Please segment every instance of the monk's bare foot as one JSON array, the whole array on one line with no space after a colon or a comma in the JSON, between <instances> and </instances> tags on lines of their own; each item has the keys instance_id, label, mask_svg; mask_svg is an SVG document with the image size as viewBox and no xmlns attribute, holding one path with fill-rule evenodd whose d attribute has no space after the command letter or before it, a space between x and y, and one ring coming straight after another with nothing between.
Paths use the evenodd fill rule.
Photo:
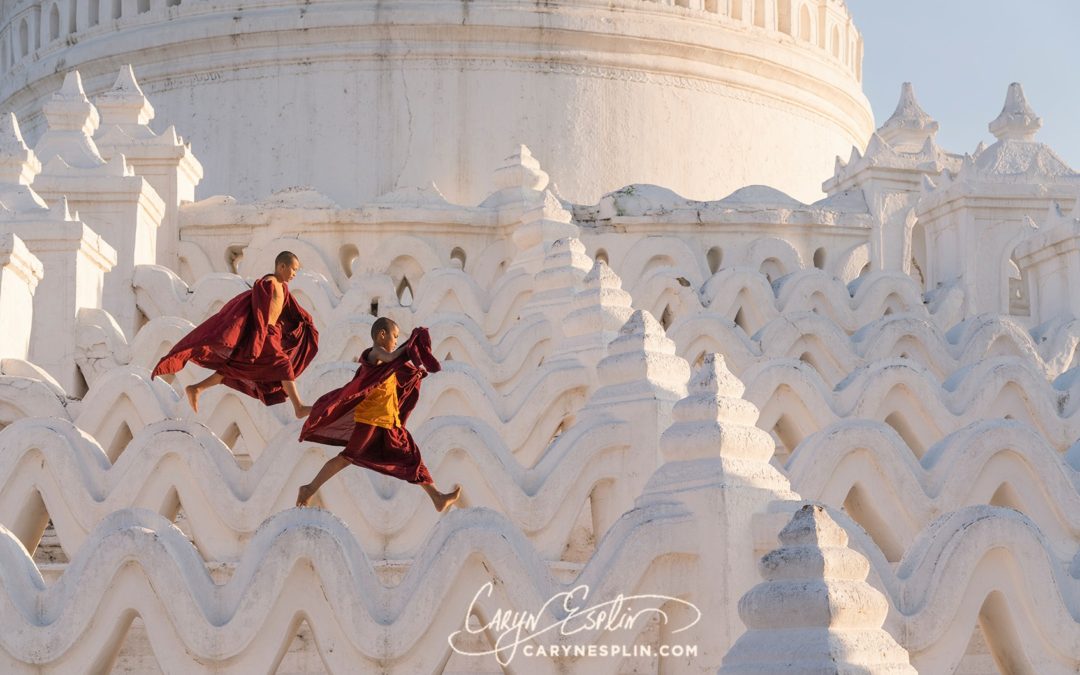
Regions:
<instances>
[{"instance_id":1,"label":"monk's bare foot","mask_svg":"<svg viewBox=\"0 0 1080 675\"><path fill-rule=\"evenodd\" d=\"M434 505L437 511L441 513L444 512L452 506L460 498L462 489L460 485L457 485L453 491L448 493L442 493L433 498Z\"/></svg>"},{"instance_id":2,"label":"monk's bare foot","mask_svg":"<svg viewBox=\"0 0 1080 675\"><path fill-rule=\"evenodd\" d=\"M184 388L190 405L194 412L198 413L198 401L199 391L195 385L189 385Z\"/></svg>"},{"instance_id":3,"label":"monk's bare foot","mask_svg":"<svg viewBox=\"0 0 1080 675\"><path fill-rule=\"evenodd\" d=\"M304 485L299 488L298 495L296 502L296 507L307 507L315 492L309 485Z\"/></svg>"},{"instance_id":4,"label":"monk's bare foot","mask_svg":"<svg viewBox=\"0 0 1080 675\"><path fill-rule=\"evenodd\" d=\"M303 418L309 415L313 407L308 405L304 405L302 406L295 406L294 409L297 418Z\"/></svg>"}]
</instances>

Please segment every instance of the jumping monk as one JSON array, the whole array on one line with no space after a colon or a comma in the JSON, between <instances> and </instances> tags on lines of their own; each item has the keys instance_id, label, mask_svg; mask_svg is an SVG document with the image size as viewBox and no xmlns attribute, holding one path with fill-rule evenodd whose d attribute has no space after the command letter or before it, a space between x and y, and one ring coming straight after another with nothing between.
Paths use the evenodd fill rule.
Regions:
<instances>
[{"instance_id":1,"label":"jumping monk","mask_svg":"<svg viewBox=\"0 0 1080 675\"><path fill-rule=\"evenodd\" d=\"M215 371L211 376L185 388L192 410L198 411L198 397L205 390L218 384L223 384L260 400L266 405L274 405L290 399L297 417L304 417L312 409L301 401L294 381L307 367L317 352L318 334L311 317L290 294L287 284L293 279L300 266L298 256L285 250L276 256L274 273L260 278L251 289L236 296L177 343L169 353L159 361L151 377L179 372L188 361Z\"/></svg>"},{"instance_id":2,"label":"jumping monk","mask_svg":"<svg viewBox=\"0 0 1080 675\"><path fill-rule=\"evenodd\" d=\"M373 323L371 331L373 346L361 353L359 368L349 383L320 397L315 403L300 435L300 440L345 447L341 453L327 461L312 481L300 487L296 504L305 507L321 486L334 475L350 464L368 468L421 486L431 499L436 511L443 512L459 499L461 492L460 484L450 493L438 492L413 438L404 425L419 397L420 381L429 372L439 372L441 366L431 352L430 336L426 328L416 327L405 343L398 348L399 326L389 318L380 317Z\"/></svg>"}]
</instances>

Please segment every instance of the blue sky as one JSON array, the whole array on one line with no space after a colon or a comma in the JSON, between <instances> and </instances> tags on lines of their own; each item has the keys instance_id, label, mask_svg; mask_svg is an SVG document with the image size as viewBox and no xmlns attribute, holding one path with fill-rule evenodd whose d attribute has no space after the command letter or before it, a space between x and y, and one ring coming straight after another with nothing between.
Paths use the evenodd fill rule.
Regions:
<instances>
[{"instance_id":1,"label":"blue sky","mask_svg":"<svg viewBox=\"0 0 1080 675\"><path fill-rule=\"evenodd\" d=\"M864 40L863 85L879 126L894 110L902 81L912 81L921 107L941 124L936 141L949 152L972 152L980 140L993 142L986 125L1000 113L1009 82L1021 82L1029 103L1044 123L1036 139L1050 145L1074 170L1080 170L1080 0L909 0L889 3L882 0L846 0Z\"/></svg>"}]
</instances>

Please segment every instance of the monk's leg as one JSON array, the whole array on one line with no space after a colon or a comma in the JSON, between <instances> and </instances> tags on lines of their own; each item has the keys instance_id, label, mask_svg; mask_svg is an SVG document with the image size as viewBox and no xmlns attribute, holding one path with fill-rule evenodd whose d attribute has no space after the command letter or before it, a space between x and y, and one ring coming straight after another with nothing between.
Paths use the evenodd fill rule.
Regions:
<instances>
[{"instance_id":1,"label":"monk's leg","mask_svg":"<svg viewBox=\"0 0 1080 675\"><path fill-rule=\"evenodd\" d=\"M302 418L308 415L311 410L311 406L304 405L300 398L294 381L282 381L282 386L286 394L293 405L297 418Z\"/></svg>"},{"instance_id":2,"label":"monk's leg","mask_svg":"<svg viewBox=\"0 0 1080 675\"><path fill-rule=\"evenodd\" d=\"M456 485L453 491L446 493L440 493L433 484L427 483L421 484L421 486L432 500L434 506L438 512L442 513L460 499L462 489L460 485Z\"/></svg>"},{"instance_id":3,"label":"monk's leg","mask_svg":"<svg viewBox=\"0 0 1080 675\"><path fill-rule=\"evenodd\" d=\"M224 380L224 376L215 372L204 380L189 386L185 387L186 394L193 411L198 412L198 397L202 392L211 387L219 384Z\"/></svg>"},{"instance_id":4,"label":"monk's leg","mask_svg":"<svg viewBox=\"0 0 1080 675\"><path fill-rule=\"evenodd\" d=\"M301 486L299 489L296 505L302 507L308 506L310 500L324 483L351 463L347 460L339 455L327 461L310 484Z\"/></svg>"}]
</instances>

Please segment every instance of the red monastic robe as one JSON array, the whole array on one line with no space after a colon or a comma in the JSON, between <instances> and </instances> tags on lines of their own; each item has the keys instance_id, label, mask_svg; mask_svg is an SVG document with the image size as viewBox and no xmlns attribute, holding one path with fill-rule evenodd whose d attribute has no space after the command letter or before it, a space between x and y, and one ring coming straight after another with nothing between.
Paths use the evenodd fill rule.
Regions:
<instances>
[{"instance_id":1,"label":"red monastic robe","mask_svg":"<svg viewBox=\"0 0 1080 675\"><path fill-rule=\"evenodd\" d=\"M270 406L288 399L280 382L294 380L305 370L317 352L318 334L311 317L292 296L286 284L282 284L285 298L278 323L268 324L272 292L271 274L257 281L252 289L236 296L177 343L169 353L159 361L151 377L179 372L188 361L213 370L224 376L223 383Z\"/></svg>"},{"instance_id":2,"label":"red monastic robe","mask_svg":"<svg viewBox=\"0 0 1080 675\"><path fill-rule=\"evenodd\" d=\"M418 327L411 334L401 355L393 361L375 366L367 361L370 348L364 351L353 379L341 388L326 393L315 402L300 434L300 440L347 447L341 455L353 463L413 483L433 483L430 474L420 458L419 449L404 426L394 429L384 429L354 422L353 412L357 405L372 389L394 373L397 380L400 424L404 425L419 399L420 381L427 373L441 370L440 364L431 352L430 336L426 328ZM425 370L413 364L423 364Z\"/></svg>"}]
</instances>

